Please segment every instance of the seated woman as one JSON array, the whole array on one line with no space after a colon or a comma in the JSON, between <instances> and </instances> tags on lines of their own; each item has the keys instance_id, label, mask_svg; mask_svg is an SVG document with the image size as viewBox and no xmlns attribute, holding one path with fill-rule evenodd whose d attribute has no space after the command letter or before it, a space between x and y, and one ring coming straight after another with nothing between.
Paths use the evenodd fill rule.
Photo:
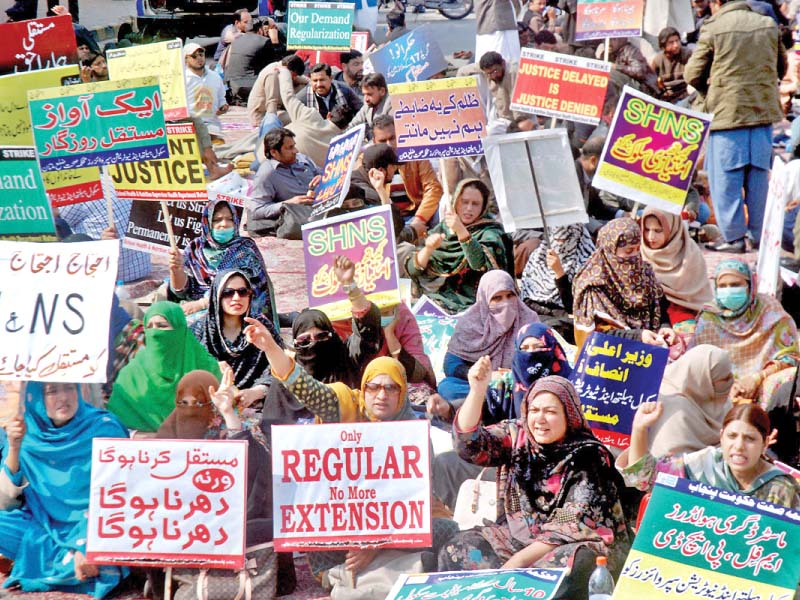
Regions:
<instances>
[{"instance_id":1,"label":"seated woman","mask_svg":"<svg viewBox=\"0 0 800 600\"><path fill-rule=\"evenodd\" d=\"M400 253L399 261L408 274L420 286L420 291L449 312L457 313L466 309L474 304L481 275L490 269L508 269L509 256L502 227L499 223L487 216L490 193L486 185L477 179L461 180L455 191L452 204L445 217L444 223L440 223L430 230L424 246L412 255L405 257Z\"/></svg>"},{"instance_id":2,"label":"seated woman","mask_svg":"<svg viewBox=\"0 0 800 600\"><path fill-rule=\"evenodd\" d=\"M136 431L139 437L149 437L141 433L154 434L172 410L177 384L187 372L197 369L208 371L216 376L220 374L219 364L197 340L187 326L186 318L180 306L171 302L156 302L144 314L145 344L120 372L113 386L107 409L116 415L128 428Z\"/></svg>"},{"instance_id":3,"label":"seated woman","mask_svg":"<svg viewBox=\"0 0 800 600\"><path fill-rule=\"evenodd\" d=\"M612 328L655 331L661 326L660 300L663 294L650 265L644 262L640 253L640 231L636 222L627 216L610 221L599 230L596 250L578 272L573 283L575 330L575 339L579 348L594 330L603 331Z\"/></svg>"},{"instance_id":4,"label":"seated woman","mask_svg":"<svg viewBox=\"0 0 800 600\"><path fill-rule=\"evenodd\" d=\"M128 432L113 415L84 403L77 384L28 382L24 391L24 416L15 416L6 427L7 439L2 450L3 464L0 473L0 554L14 561L13 568L3 587L19 587L26 592L57 591L105 597L121 580L128 571L117 567L88 564L84 555L86 542L92 456L92 439L100 437L127 438Z\"/></svg>"},{"instance_id":5,"label":"seated woman","mask_svg":"<svg viewBox=\"0 0 800 600\"><path fill-rule=\"evenodd\" d=\"M279 334L272 322L256 310L253 301L255 294L246 273L236 268L217 273L213 281L209 298L209 309L206 315L192 326L192 330L199 341L216 360L227 363L234 372L234 384L237 389L236 400L239 407L261 409L272 381L269 371L269 364L263 352L248 342L244 336L245 316L256 319L265 324L278 342L282 345Z\"/></svg>"},{"instance_id":6,"label":"seated woman","mask_svg":"<svg viewBox=\"0 0 800 600\"><path fill-rule=\"evenodd\" d=\"M616 465L628 485L643 491L651 490L658 472L664 472L794 509L800 508L800 487L793 477L783 472L764 458L770 432L770 420L765 411L756 404L740 404L733 407L724 417L719 446L708 447L692 453L661 458L655 456L648 451L648 428L660 419L663 408L662 402L642 403L634 416L630 447L619 456Z\"/></svg>"},{"instance_id":7,"label":"seated woman","mask_svg":"<svg viewBox=\"0 0 800 600\"><path fill-rule=\"evenodd\" d=\"M707 266L699 246L691 239L687 226L679 215L669 214L647 207L642 215L642 243L641 252L644 260L650 264L665 295L666 316L673 327L678 326L689 333L693 332L697 315L705 304L710 303L713 299L713 294L708 276Z\"/></svg>"},{"instance_id":8,"label":"seated woman","mask_svg":"<svg viewBox=\"0 0 800 600\"><path fill-rule=\"evenodd\" d=\"M273 288L261 253L253 240L239 236L239 221L235 211L226 201L210 201L202 211L202 234L190 242L183 255L179 249L172 249L170 259L170 278L168 290L168 299L181 302L185 314L189 315L208 308L209 302L208 294L217 271L235 268L246 272L253 288L259 294L252 299L254 310L265 313L274 323L278 323L278 318Z\"/></svg>"},{"instance_id":9,"label":"seated woman","mask_svg":"<svg viewBox=\"0 0 800 600\"><path fill-rule=\"evenodd\" d=\"M539 321L537 314L525 305L518 297L515 282L507 272L499 270L491 270L482 277L479 284L476 301L458 320L444 359L444 372L446 377L440 383L438 389L440 396L455 407L459 406L470 390L466 375L473 363L486 353L490 356L495 369L511 369L515 348L515 334L522 326Z\"/></svg>"},{"instance_id":10,"label":"seated woman","mask_svg":"<svg viewBox=\"0 0 800 600\"><path fill-rule=\"evenodd\" d=\"M470 370L470 395L455 417L454 436L456 449L462 458L482 466L505 467L508 471L504 492L505 515L498 523L461 532L447 542L439 555L439 566L443 571L484 569L571 567L572 571L557 598L584 598L588 578L594 567L595 555L607 555L612 572L621 567L630 542L619 498L621 482L614 471L612 455L593 435L583 415L575 387L559 375L541 378L531 387L522 403L520 419L487 426L479 425L482 407L491 376L492 362L485 355Z\"/></svg>"},{"instance_id":11,"label":"seated woman","mask_svg":"<svg viewBox=\"0 0 800 600\"><path fill-rule=\"evenodd\" d=\"M425 383L432 388L436 388L436 379L430 359L425 352L422 337L419 326L414 315L405 303L401 303L382 312L381 323L385 341L378 355L390 355L400 361L406 371L409 383Z\"/></svg>"}]
</instances>

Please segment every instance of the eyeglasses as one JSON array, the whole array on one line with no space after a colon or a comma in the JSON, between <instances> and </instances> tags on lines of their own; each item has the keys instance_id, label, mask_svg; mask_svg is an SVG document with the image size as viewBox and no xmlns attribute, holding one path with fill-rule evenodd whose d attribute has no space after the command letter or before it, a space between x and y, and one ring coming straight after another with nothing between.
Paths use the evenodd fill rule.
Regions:
<instances>
[{"instance_id":1,"label":"eyeglasses","mask_svg":"<svg viewBox=\"0 0 800 600\"><path fill-rule=\"evenodd\" d=\"M297 336L294 341L294 346L297 348L307 348L316 342L325 341L332 337L332 333L329 331L323 331L315 333L304 333Z\"/></svg>"},{"instance_id":2,"label":"eyeglasses","mask_svg":"<svg viewBox=\"0 0 800 600\"><path fill-rule=\"evenodd\" d=\"M377 394L382 389L386 395L394 395L399 394L401 388L398 384L394 383L383 384L371 382L367 382L364 386L365 391L373 394Z\"/></svg>"},{"instance_id":3,"label":"eyeglasses","mask_svg":"<svg viewBox=\"0 0 800 600\"><path fill-rule=\"evenodd\" d=\"M237 295L241 298L250 297L253 291L246 287L241 287L239 288L226 288L221 291L220 297L224 299L229 299L234 297L234 295Z\"/></svg>"}]
</instances>

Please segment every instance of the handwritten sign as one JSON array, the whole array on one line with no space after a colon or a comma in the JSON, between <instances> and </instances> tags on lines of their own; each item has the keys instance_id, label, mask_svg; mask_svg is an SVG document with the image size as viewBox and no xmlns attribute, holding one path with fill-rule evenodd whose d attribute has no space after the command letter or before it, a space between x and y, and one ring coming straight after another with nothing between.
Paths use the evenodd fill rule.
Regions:
<instances>
[{"instance_id":1,"label":"handwritten sign","mask_svg":"<svg viewBox=\"0 0 800 600\"><path fill-rule=\"evenodd\" d=\"M193 123L166 124L169 153L169 158L135 163L131 162L115 164L108 167L108 172L115 186L118 197L133 200L159 200L182 201L207 200L208 196L202 159Z\"/></svg>"},{"instance_id":2,"label":"handwritten sign","mask_svg":"<svg viewBox=\"0 0 800 600\"><path fill-rule=\"evenodd\" d=\"M401 161L479 155L483 153L481 141L486 127L486 117L480 102L476 79L472 77L462 77L403 84L390 85L389 90L395 110L394 115L398 157Z\"/></svg>"},{"instance_id":3,"label":"handwritten sign","mask_svg":"<svg viewBox=\"0 0 800 600\"><path fill-rule=\"evenodd\" d=\"M93 439L92 465L86 558L95 563L106 564L150 566L161 563L170 566L240 569L244 566L244 528L246 509L247 442L243 440L157 440Z\"/></svg>"},{"instance_id":4,"label":"handwritten sign","mask_svg":"<svg viewBox=\"0 0 800 600\"><path fill-rule=\"evenodd\" d=\"M429 574L404 574L399 577L386 600L416 600L422 598L429 600L467 597L472 598L501 598L508 600L550 599L554 597L566 573L565 569L503 569L501 570L481 570L466 572L445 572Z\"/></svg>"},{"instance_id":5,"label":"handwritten sign","mask_svg":"<svg viewBox=\"0 0 800 600\"><path fill-rule=\"evenodd\" d=\"M536 114L590 124L598 124L601 116L611 67L610 63L574 56L528 48L523 48L517 77L511 101L511 109Z\"/></svg>"},{"instance_id":6,"label":"handwritten sign","mask_svg":"<svg viewBox=\"0 0 800 600\"><path fill-rule=\"evenodd\" d=\"M321 2L300 2L290 1L288 5L288 16L287 49L312 49L338 51L344 52L350 50L352 28L354 23L355 9L355 3Z\"/></svg>"},{"instance_id":7,"label":"handwritten sign","mask_svg":"<svg viewBox=\"0 0 800 600\"><path fill-rule=\"evenodd\" d=\"M758 293L766 294L776 297L778 289L782 236L784 222L786 214L785 209L788 199L786 190L791 187L789 170L781 159L776 156L773 161L772 169L769 179L769 189L767 198L757 263L757 271Z\"/></svg>"},{"instance_id":8,"label":"handwritten sign","mask_svg":"<svg viewBox=\"0 0 800 600\"><path fill-rule=\"evenodd\" d=\"M110 50L107 53L109 77L111 81L149 76L158 76L161 87L164 117L168 122L188 118L187 98L184 74L184 59L182 53L182 43L180 39Z\"/></svg>"},{"instance_id":9,"label":"handwritten sign","mask_svg":"<svg viewBox=\"0 0 800 600\"><path fill-rule=\"evenodd\" d=\"M708 133L712 115L662 102L626 86L618 104L592 185L595 187L674 214L681 213L703 143Z\"/></svg>"},{"instance_id":10,"label":"handwritten sign","mask_svg":"<svg viewBox=\"0 0 800 600\"><path fill-rule=\"evenodd\" d=\"M577 22L575 40L580 41L616 37L640 37L642 33L642 28L644 9L644 0L578 0L577 7Z\"/></svg>"},{"instance_id":11,"label":"handwritten sign","mask_svg":"<svg viewBox=\"0 0 800 600\"><path fill-rule=\"evenodd\" d=\"M332 321L350 317L351 311L347 293L341 287L334 274L333 263L336 256L344 255L355 263L355 282L370 301L380 308L400 303L400 294L395 242L390 206L386 205L367 209L304 225L302 229L307 290L310 307L324 311Z\"/></svg>"},{"instance_id":12,"label":"handwritten sign","mask_svg":"<svg viewBox=\"0 0 800 600\"><path fill-rule=\"evenodd\" d=\"M422 421L409 421L313 425L312 435L306 427L272 426L274 539L276 551L301 551L371 547L417 548L431 546L431 531L429 423Z\"/></svg>"},{"instance_id":13,"label":"handwritten sign","mask_svg":"<svg viewBox=\"0 0 800 600\"><path fill-rule=\"evenodd\" d=\"M383 73L388 84L405 83L428 80L431 76L447 70L448 64L435 37L435 33L426 26L422 26L389 43L379 50L370 55L369 60L375 72Z\"/></svg>"},{"instance_id":14,"label":"handwritten sign","mask_svg":"<svg viewBox=\"0 0 800 600\"><path fill-rule=\"evenodd\" d=\"M156 77L99 82L66 87L32 90L27 93L36 148L41 170L50 171L112 164L120 162L135 162L169 157L160 88Z\"/></svg>"},{"instance_id":15,"label":"handwritten sign","mask_svg":"<svg viewBox=\"0 0 800 600\"><path fill-rule=\"evenodd\" d=\"M91 242L42 244L18 242L0 242L0 320L4 325L0 330L0 380L18 379L25 380L102 383L106 380L108 334L112 297L116 279L119 250L119 242L112 240Z\"/></svg>"},{"instance_id":16,"label":"handwritten sign","mask_svg":"<svg viewBox=\"0 0 800 600\"><path fill-rule=\"evenodd\" d=\"M312 217L322 214L334 208L340 207L345 199L349 189L352 172L363 142L366 127L363 124L337 136L331 140L328 150L321 180L315 191L313 206L311 214Z\"/></svg>"},{"instance_id":17,"label":"handwritten sign","mask_svg":"<svg viewBox=\"0 0 800 600\"><path fill-rule=\"evenodd\" d=\"M103 199L104 195L98 167L87 167L87 168L45 172L41 174L47 196L52 207L57 207Z\"/></svg>"},{"instance_id":18,"label":"handwritten sign","mask_svg":"<svg viewBox=\"0 0 800 600\"><path fill-rule=\"evenodd\" d=\"M483 141L489 171L505 231L512 232L518 229L543 227L542 213L536 198L537 188L548 227L588 222L568 137L565 128L552 129L485 137Z\"/></svg>"},{"instance_id":19,"label":"handwritten sign","mask_svg":"<svg viewBox=\"0 0 800 600\"><path fill-rule=\"evenodd\" d=\"M1 24L0 29L0 38L3 42L0 46L0 74L23 72L55 68L78 63L77 45L71 17L66 15Z\"/></svg>"},{"instance_id":20,"label":"handwritten sign","mask_svg":"<svg viewBox=\"0 0 800 600\"><path fill-rule=\"evenodd\" d=\"M800 576L800 562L794 559L794 551L800 544L800 513L768 502L661 473L655 486L645 514L615 588L613 599L644 598L652 600L680 597L693 598L792 599Z\"/></svg>"},{"instance_id":21,"label":"handwritten sign","mask_svg":"<svg viewBox=\"0 0 800 600\"><path fill-rule=\"evenodd\" d=\"M45 191L36 160L34 149L30 147L0 147L0 238L36 241L54 241L56 237L52 213Z\"/></svg>"},{"instance_id":22,"label":"handwritten sign","mask_svg":"<svg viewBox=\"0 0 800 600\"><path fill-rule=\"evenodd\" d=\"M585 416L595 434L603 443L623 449L629 446L633 417L640 404L657 399L663 374L668 358L668 349L594 332L581 349L575 368L570 377L579 395Z\"/></svg>"}]
</instances>

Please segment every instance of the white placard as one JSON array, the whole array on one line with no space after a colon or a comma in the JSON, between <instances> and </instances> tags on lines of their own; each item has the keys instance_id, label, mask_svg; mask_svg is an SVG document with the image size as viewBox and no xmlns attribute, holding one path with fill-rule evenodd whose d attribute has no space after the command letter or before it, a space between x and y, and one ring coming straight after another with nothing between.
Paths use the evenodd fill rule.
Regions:
<instances>
[{"instance_id":1,"label":"white placard","mask_svg":"<svg viewBox=\"0 0 800 600\"><path fill-rule=\"evenodd\" d=\"M786 190L789 184L787 180L789 173L785 163L777 155L774 159L770 177L757 263L757 292L775 297L777 293L780 271L781 246L787 198Z\"/></svg>"}]
</instances>

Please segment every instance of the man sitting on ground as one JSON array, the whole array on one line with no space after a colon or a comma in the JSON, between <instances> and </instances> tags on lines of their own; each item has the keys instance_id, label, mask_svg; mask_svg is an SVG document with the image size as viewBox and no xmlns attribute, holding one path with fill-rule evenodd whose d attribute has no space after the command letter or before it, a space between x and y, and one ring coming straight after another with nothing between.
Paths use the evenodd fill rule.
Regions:
<instances>
[{"instance_id":1,"label":"man sitting on ground","mask_svg":"<svg viewBox=\"0 0 800 600\"><path fill-rule=\"evenodd\" d=\"M352 50L340 54L341 58L342 70L337 73L333 78L335 82L339 82L344 84L358 96L363 98L361 88L362 84L364 59L362 53L357 50Z\"/></svg>"},{"instance_id":2,"label":"man sitting on ground","mask_svg":"<svg viewBox=\"0 0 800 600\"><path fill-rule=\"evenodd\" d=\"M348 128L352 128L362 124L366 124L366 139L372 139L372 127L375 118L381 115L393 116L393 111L387 85L384 76L379 73L372 73L363 78L361 86L364 102L364 104L350 124Z\"/></svg>"},{"instance_id":3,"label":"man sitting on ground","mask_svg":"<svg viewBox=\"0 0 800 600\"><path fill-rule=\"evenodd\" d=\"M354 115L361 107L363 102L356 94L343 83L333 81L331 67L325 63L320 63L311 68L310 75L310 82L306 89L297 94L298 100L308 107L317 108L322 118L327 118L329 112L336 106L348 105Z\"/></svg>"}]
</instances>

